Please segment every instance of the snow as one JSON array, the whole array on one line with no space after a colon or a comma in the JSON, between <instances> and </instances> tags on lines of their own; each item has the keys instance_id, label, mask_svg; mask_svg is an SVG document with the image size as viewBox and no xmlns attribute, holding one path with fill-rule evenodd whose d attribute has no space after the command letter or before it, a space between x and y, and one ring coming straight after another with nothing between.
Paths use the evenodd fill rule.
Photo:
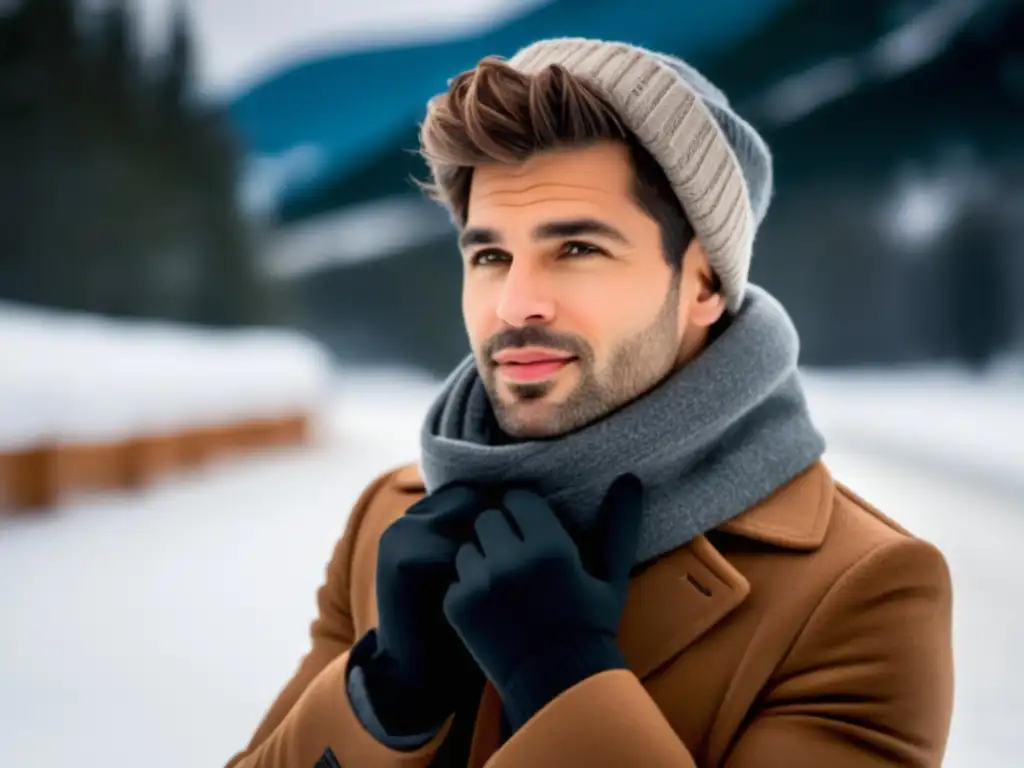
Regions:
<instances>
[{"instance_id":1,"label":"snow","mask_svg":"<svg viewBox=\"0 0 1024 768\"><path fill-rule=\"evenodd\" d=\"M1006 488L1024 495L1024 379L1024 373L1007 366L1004 373L980 377L957 369L936 367L898 372L866 370L836 373L810 372L805 378L810 404L823 431L841 444L867 452L895 455L950 472L972 476L987 484Z\"/></svg>"},{"instance_id":2,"label":"snow","mask_svg":"<svg viewBox=\"0 0 1024 768\"><path fill-rule=\"evenodd\" d=\"M142 494L96 498L49 515L0 522L0 739L0 764L6 768L35 768L61 764L123 768L145 762L149 768L218 767L243 745L308 645L307 633L324 567L358 493L378 473L416 457L418 422L438 383L415 374L394 370L353 372L340 377L318 444L217 466ZM828 461L837 476L916 533L938 544L949 558L956 590L957 705L947 766L1009 768L1017 763L1023 741L1018 724L1024 716L1024 672L1020 656L1024 619L1012 609L1024 589L1024 572L1015 565L1024 536L1023 495L970 474L911 460L909 444L891 452L844 441L842 430L857 422L863 435L875 427L890 434L909 424L924 438L913 450L930 449L937 415L925 407L974 408L987 427L1017 419L1014 398L997 396L998 382L972 397L968 378L940 371L887 378L880 373L809 376L815 412L832 440ZM959 424L943 440L963 458L975 445ZM1004 420L994 418L1002 404L1010 408Z\"/></svg>"},{"instance_id":3,"label":"snow","mask_svg":"<svg viewBox=\"0 0 1024 768\"><path fill-rule=\"evenodd\" d=\"M318 408L331 372L327 355L318 344L300 334L270 329L219 331L151 322L115 321L85 314L63 313L0 302L0 450L16 450L53 440L62 442L116 440L140 434L311 411Z\"/></svg>"}]
</instances>

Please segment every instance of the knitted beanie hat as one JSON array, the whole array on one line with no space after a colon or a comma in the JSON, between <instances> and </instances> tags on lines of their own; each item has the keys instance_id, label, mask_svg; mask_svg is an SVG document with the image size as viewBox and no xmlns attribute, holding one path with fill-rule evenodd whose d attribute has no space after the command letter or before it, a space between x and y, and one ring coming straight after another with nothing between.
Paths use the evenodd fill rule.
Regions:
<instances>
[{"instance_id":1,"label":"knitted beanie hat","mask_svg":"<svg viewBox=\"0 0 1024 768\"><path fill-rule=\"evenodd\" d=\"M733 313L740 309L747 284L755 232L766 214L774 184L770 151L758 133L732 110L725 95L692 67L678 59L627 44L575 38L541 40L521 50L506 63L524 74L534 74L555 63L598 90L616 111L623 122L663 168L708 257L710 265L721 282L728 309Z\"/></svg>"}]
</instances>

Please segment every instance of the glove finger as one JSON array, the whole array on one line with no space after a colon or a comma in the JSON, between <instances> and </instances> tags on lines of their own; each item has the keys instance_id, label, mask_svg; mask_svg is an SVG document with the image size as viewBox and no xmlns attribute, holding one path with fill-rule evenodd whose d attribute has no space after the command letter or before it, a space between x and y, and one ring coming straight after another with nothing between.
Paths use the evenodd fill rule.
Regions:
<instances>
[{"instance_id":1,"label":"glove finger","mask_svg":"<svg viewBox=\"0 0 1024 768\"><path fill-rule=\"evenodd\" d=\"M413 518L402 517L390 525L381 536L378 546L378 568L407 570L418 569L429 569L433 567L452 566L460 543L441 535L422 522Z\"/></svg>"},{"instance_id":2,"label":"glove finger","mask_svg":"<svg viewBox=\"0 0 1024 768\"><path fill-rule=\"evenodd\" d=\"M643 487L636 475L626 474L617 478L610 487L601 505L592 550L595 556L590 562L591 574L598 578L614 584L627 580L635 561L642 515Z\"/></svg>"},{"instance_id":3,"label":"glove finger","mask_svg":"<svg viewBox=\"0 0 1024 768\"><path fill-rule=\"evenodd\" d=\"M466 539L471 532L476 516L489 505L487 495L483 490L464 484L450 484L425 497L407 511L406 516L421 521L442 535L457 539Z\"/></svg>"},{"instance_id":4,"label":"glove finger","mask_svg":"<svg viewBox=\"0 0 1024 768\"><path fill-rule=\"evenodd\" d=\"M481 552L485 558L505 557L516 544L520 544L522 540L509 519L503 511L492 507L479 515L474 526L477 542Z\"/></svg>"},{"instance_id":5,"label":"glove finger","mask_svg":"<svg viewBox=\"0 0 1024 768\"><path fill-rule=\"evenodd\" d=\"M512 489L505 494L503 503L524 542L546 540L576 547L571 537L546 500L534 493L523 489Z\"/></svg>"},{"instance_id":6,"label":"glove finger","mask_svg":"<svg viewBox=\"0 0 1024 768\"><path fill-rule=\"evenodd\" d=\"M470 541L461 546L456 556L455 563L457 578L448 588L442 600L442 611L450 626L463 644L467 642L463 632L465 621L473 616L475 600L471 599L474 595L479 596L488 589L488 580L484 559L475 543Z\"/></svg>"},{"instance_id":7,"label":"glove finger","mask_svg":"<svg viewBox=\"0 0 1024 768\"><path fill-rule=\"evenodd\" d=\"M421 591L426 589L430 583L448 583L455 579L455 561L456 551L452 551L450 555L445 557L428 556L424 557L416 556L403 559L395 563L395 571L415 579L419 582Z\"/></svg>"},{"instance_id":8,"label":"glove finger","mask_svg":"<svg viewBox=\"0 0 1024 768\"><path fill-rule=\"evenodd\" d=\"M462 483L451 483L439 488L432 493L426 495L415 504L410 507L406 514L417 516L443 516L459 512L463 507L476 503L482 495L480 491L470 485Z\"/></svg>"},{"instance_id":9,"label":"glove finger","mask_svg":"<svg viewBox=\"0 0 1024 768\"><path fill-rule=\"evenodd\" d=\"M487 580L486 573L486 567L482 553L474 541L469 541L460 546L455 557L455 568L458 581L461 585L469 587L484 586Z\"/></svg>"}]
</instances>

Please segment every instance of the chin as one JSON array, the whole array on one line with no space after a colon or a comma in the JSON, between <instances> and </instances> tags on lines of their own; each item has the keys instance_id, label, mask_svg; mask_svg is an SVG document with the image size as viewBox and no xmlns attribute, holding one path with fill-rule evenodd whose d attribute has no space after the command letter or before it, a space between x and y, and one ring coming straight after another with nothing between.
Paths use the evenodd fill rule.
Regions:
<instances>
[{"instance_id":1,"label":"chin","mask_svg":"<svg viewBox=\"0 0 1024 768\"><path fill-rule=\"evenodd\" d=\"M581 398L574 388L565 386L565 382L547 381L525 384L502 382L497 384L497 391L492 391L491 400L499 426L506 435L516 440L536 440L561 437L584 426L594 420L591 414L582 412L577 401Z\"/></svg>"},{"instance_id":2,"label":"chin","mask_svg":"<svg viewBox=\"0 0 1024 768\"><path fill-rule=\"evenodd\" d=\"M604 414L581 412L564 404L547 401L538 401L528 402L518 401L513 404L506 404L496 415L500 427L505 434L516 440L537 440L563 437L585 428L602 418Z\"/></svg>"},{"instance_id":3,"label":"chin","mask_svg":"<svg viewBox=\"0 0 1024 768\"><path fill-rule=\"evenodd\" d=\"M512 439L520 441L527 441L551 439L563 436L565 433L542 423L525 423L517 421L513 423L502 426L503 431Z\"/></svg>"},{"instance_id":4,"label":"chin","mask_svg":"<svg viewBox=\"0 0 1024 768\"><path fill-rule=\"evenodd\" d=\"M561 428L561 421L558 417L558 405L541 401L517 401L513 403L505 403L496 415L500 427L508 436L520 440L557 437L565 432Z\"/></svg>"}]
</instances>

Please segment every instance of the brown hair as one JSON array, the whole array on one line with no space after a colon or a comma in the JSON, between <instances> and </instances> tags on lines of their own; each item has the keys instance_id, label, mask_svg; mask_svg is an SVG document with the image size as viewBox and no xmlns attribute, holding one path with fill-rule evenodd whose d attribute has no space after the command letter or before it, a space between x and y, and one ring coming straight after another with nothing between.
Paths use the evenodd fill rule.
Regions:
<instances>
[{"instance_id":1,"label":"brown hair","mask_svg":"<svg viewBox=\"0 0 1024 768\"><path fill-rule=\"evenodd\" d=\"M448 91L432 99L420 131L421 153L434 170L433 180L419 185L433 198L445 204L461 227L466 224L473 167L483 163L519 163L538 152L608 140L621 141L628 146L635 176L633 194L637 203L660 227L666 261L678 271L684 253L695 233L661 166L622 123L613 107L592 86L555 64L533 75L521 73L498 57L487 57L472 69L451 80Z\"/></svg>"}]
</instances>

